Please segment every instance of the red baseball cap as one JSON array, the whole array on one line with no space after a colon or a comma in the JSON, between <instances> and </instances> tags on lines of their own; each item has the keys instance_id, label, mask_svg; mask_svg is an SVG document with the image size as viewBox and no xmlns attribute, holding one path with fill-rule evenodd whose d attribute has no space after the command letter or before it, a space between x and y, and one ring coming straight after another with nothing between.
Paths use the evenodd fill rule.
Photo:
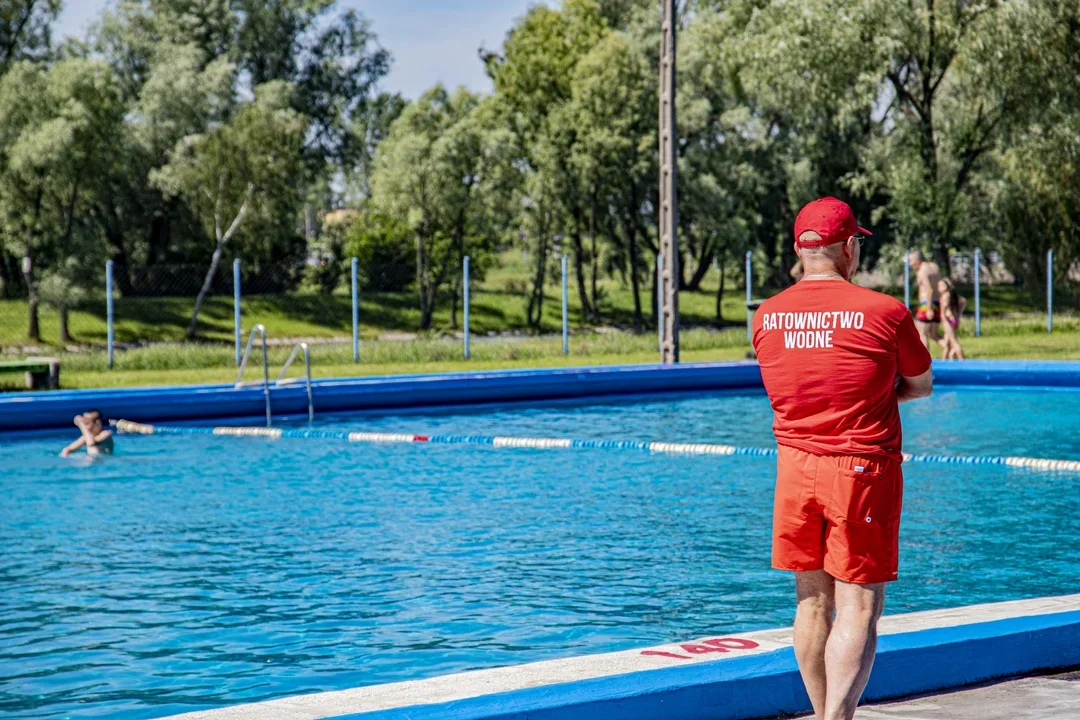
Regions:
<instances>
[{"instance_id":1,"label":"red baseball cap","mask_svg":"<svg viewBox=\"0 0 1080 720\"><path fill-rule=\"evenodd\" d=\"M848 204L834 197L826 197L810 202L801 209L795 221L794 232L796 244L801 247L819 247L842 242L857 234L872 235L869 231L857 225L853 212ZM821 239L802 242L798 239L807 231L812 231L818 234Z\"/></svg>"}]
</instances>

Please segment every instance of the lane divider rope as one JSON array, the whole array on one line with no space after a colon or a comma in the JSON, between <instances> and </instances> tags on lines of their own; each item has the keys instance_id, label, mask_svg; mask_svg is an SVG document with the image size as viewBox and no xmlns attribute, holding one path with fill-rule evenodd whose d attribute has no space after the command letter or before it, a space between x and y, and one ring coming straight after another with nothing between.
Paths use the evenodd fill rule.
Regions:
<instances>
[{"instance_id":1,"label":"lane divider rope","mask_svg":"<svg viewBox=\"0 0 1080 720\"><path fill-rule=\"evenodd\" d=\"M400 433L356 432L308 429L236 427L171 426L146 424L125 420L112 420L111 424L121 433L151 435L212 435L216 436L338 440L356 443L413 443L486 445L499 448L635 450L663 454L688 455L722 455L776 457L776 448L755 448L706 443L680 443L593 439L544 438L468 435L420 435ZM959 464L969 465L982 464L1055 471L1080 472L1080 461L1006 456L974 456L904 453L904 461L912 463Z\"/></svg>"}]
</instances>

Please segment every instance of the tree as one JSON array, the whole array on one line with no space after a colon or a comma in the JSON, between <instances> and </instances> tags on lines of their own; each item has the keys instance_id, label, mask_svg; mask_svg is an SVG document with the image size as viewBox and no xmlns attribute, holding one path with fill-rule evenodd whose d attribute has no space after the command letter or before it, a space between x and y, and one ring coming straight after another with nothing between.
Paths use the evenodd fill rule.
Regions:
<instances>
[{"instance_id":1,"label":"tree","mask_svg":"<svg viewBox=\"0 0 1080 720\"><path fill-rule=\"evenodd\" d=\"M490 246L490 234L483 229L479 219L484 217L476 191L487 171L484 128L478 121L479 98L463 88L450 95L441 85L430 90L404 110L379 148L372 180L372 209L390 216L405 219L414 236L416 289L421 313L420 329L430 329L440 289L454 277L464 254L483 254Z\"/></svg>"},{"instance_id":2,"label":"tree","mask_svg":"<svg viewBox=\"0 0 1080 720\"><path fill-rule=\"evenodd\" d=\"M899 5L883 0L848 0L827 5L801 0L752 11L752 4L739 4L749 17L746 53L758 95L787 100L768 104L777 110L778 127L796 130L791 179L807 179L815 193L788 193L802 202L832 182L838 190L856 194L875 207L888 209L876 213L909 243L926 246L946 269L949 250L968 243L979 230L970 221L985 204L977 180L988 154L1009 126L1023 115L1030 84L1030 55L1039 40L1028 4L978 3L965 0L927 0Z\"/></svg>"},{"instance_id":3,"label":"tree","mask_svg":"<svg viewBox=\"0 0 1080 720\"><path fill-rule=\"evenodd\" d=\"M208 235L214 240L214 249L205 279L197 297L187 333L189 339L195 336L199 313L212 284L224 249L242 227L249 214L272 218L283 208L294 213L299 203L299 192L293 180L301 171L301 149L307 125L306 119L290 108L290 88L279 81L257 87L255 101L242 107L232 120L199 135L186 137L179 142L168 164L151 174L151 180L167 194L183 198L195 211Z\"/></svg>"},{"instance_id":4,"label":"tree","mask_svg":"<svg viewBox=\"0 0 1080 720\"><path fill-rule=\"evenodd\" d=\"M656 113L655 80L641 54L623 33L610 33L579 61L574 72L569 122L576 128L577 140L573 152L573 159L581 174L593 187L598 196L600 205L612 209L616 225L620 227L634 303L634 324L640 326L644 323L639 286L640 274L644 269L639 256L647 235L645 215L653 206L650 202L657 176L655 155Z\"/></svg>"},{"instance_id":5,"label":"tree","mask_svg":"<svg viewBox=\"0 0 1080 720\"><path fill-rule=\"evenodd\" d=\"M58 340L61 345L71 342L72 338L69 328L69 318L70 310L85 300L88 294L84 286L85 268L81 267L77 259L70 256L57 267L45 274L40 283L39 292L42 301L56 310L59 318L59 327Z\"/></svg>"},{"instance_id":6,"label":"tree","mask_svg":"<svg viewBox=\"0 0 1080 720\"><path fill-rule=\"evenodd\" d=\"M371 196L371 177L374 171L376 151L379 145L388 135L393 122L399 117L407 104L400 94L380 93L363 111L354 115L352 122L353 143L357 148L354 163L348 174L349 194L359 201Z\"/></svg>"},{"instance_id":7,"label":"tree","mask_svg":"<svg viewBox=\"0 0 1080 720\"><path fill-rule=\"evenodd\" d=\"M3 185L8 191L0 198L0 229L5 247L30 259L29 267L24 270L29 302L28 337L36 341L40 336L37 313L38 291L32 268L54 265L65 270L61 275L74 284L83 276L68 272L67 259L74 257L86 264L100 260L103 248L95 228L85 215L93 197L93 179L116 146L122 128L123 110L115 80L108 66L99 60L69 59L47 68L24 61L15 64L0 81L0 165Z\"/></svg>"},{"instance_id":8,"label":"tree","mask_svg":"<svg viewBox=\"0 0 1080 720\"><path fill-rule=\"evenodd\" d=\"M399 292L408 288L414 279L414 274L410 268L412 257L413 235L411 228L401 220L366 207L347 229L344 250L350 257L357 257L359 280L363 289L376 292Z\"/></svg>"},{"instance_id":9,"label":"tree","mask_svg":"<svg viewBox=\"0 0 1080 720\"><path fill-rule=\"evenodd\" d=\"M107 59L120 79L137 142L128 143L124 160L104 184L98 213L103 223L107 221L118 283L124 292L141 290L128 278L127 267L162 262L204 262L211 254L199 234L200 219L182 196L164 194L149 176L170 161L170 156L181 136L202 134L227 121L256 86L277 80L291 85L290 108L310 121L302 145L303 172L291 179L307 199L301 217L264 224L259 244L245 242L237 248L252 262L295 256L305 250L298 246L295 224L305 223L309 241L318 237L317 218L337 205L336 178L348 173L372 147L353 135L352 124L366 115L378 81L388 72L390 55L378 46L369 25L357 14L342 10L331 0L126 0L107 11L91 33L89 48ZM249 217L249 229L263 221Z\"/></svg>"},{"instance_id":10,"label":"tree","mask_svg":"<svg viewBox=\"0 0 1080 720\"><path fill-rule=\"evenodd\" d=\"M1025 100L1024 106L1032 110L1025 123L1014 123L990 155L991 170L980 188L988 196L993 219L986 240L1000 251L1007 265L1040 297L1045 290L1046 250L1054 249L1058 281L1063 281L1073 263L1080 262L1080 89L1076 82L1080 68L1080 6L1074 3L1039 2L1021 17L1007 18L1008 23L1024 22L1016 31L1024 32L1029 48L1026 59L1027 77L1040 79L1030 90L1039 96ZM1019 14L1024 8L1008 8Z\"/></svg>"},{"instance_id":11,"label":"tree","mask_svg":"<svg viewBox=\"0 0 1080 720\"><path fill-rule=\"evenodd\" d=\"M45 58L51 50L51 23L55 21L61 9L61 0L6 0L0 7L0 75L4 74L13 63L22 60L40 60Z\"/></svg>"},{"instance_id":12,"label":"tree","mask_svg":"<svg viewBox=\"0 0 1080 720\"><path fill-rule=\"evenodd\" d=\"M586 316L595 317L595 291L591 303L587 294L584 270L586 255L583 244L589 200L594 195L574 174L571 156L577 137L571 114L566 108L571 99L574 67L608 31L600 7L591 0L566 0L558 11L542 5L533 7L510 32L500 54L488 53L483 57L510 126L515 133L522 155L520 162L528 174L546 174L542 177L527 177L523 182L529 201L523 204L522 233L530 245L536 267L527 312L529 323L538 328L543 305L545 267L549 245L557 235L568 237L572 246L579 299ZM593 231L594 289L596 255L595 250L596 204L589 223Z\"/></svg>"}]
</instances>

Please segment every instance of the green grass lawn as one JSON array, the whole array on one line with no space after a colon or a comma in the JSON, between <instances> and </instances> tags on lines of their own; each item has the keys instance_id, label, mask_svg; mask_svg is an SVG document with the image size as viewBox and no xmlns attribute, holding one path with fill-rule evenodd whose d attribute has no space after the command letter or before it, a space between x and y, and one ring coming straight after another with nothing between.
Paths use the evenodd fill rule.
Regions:
<instances>
[{"instance_id":1,"label":"green grass lawn","mask_svg":"<svg viewBox=\"0 0 1080 720\"><path fill-rule=\"evenodd\" d=\"M351 336L351 304L347 292L332 293L300 292L277 295L249 295L242 300L242 327L248 329L256 323L264 324L272 338L338 338ZM117 343L183 342L194 300L188 297L120 298L115 301L115 335ZM534 332L526 323L527 285L515 268L500 268L475 287L471 297L470 326L473 333ZM410 293L362 293L359 310L361 337L374 338L385 332L415 332L420 322L417 297ZM736 325L746 323L745 293L730 282L722 300L722 320L716 319L717 274L711 270L699 292L680 292L680 317L687 327ZM207 342L232 343L234 337L232 297L216 296L208 298L200 314L198 339ZM985 318L1014 313L1035 316L1041 309L1021 287L993 286L982 289L982 309ZM76 344L104 345L107 335L105 302L99 298L71 312L68 326ZM599 282L601 325L628 328L633 327L633 297L631 291L610 279ZM25 300L0 300L0 347L26 345L27 309ZM547 284L540 333L558 332L561 324L561 299L558 285ZM38 346L58 346L58 316L54 310L44 305L39 310L42 339ZM452 330L450 297L443 295L433 322L433 334ZM576 286L571 282L569 297L569 319L572 329L588 328L581 312ZM655 318L649 285L641 291L642 310L647 326ZM1057 306L1064 312L1078 310L1065 292ZM458 329L462 320L460 302L457 317ZM970 298L971 288L960 288Z\"/></svg>"},{"instance_id":2,"label":"green grass lawn","mask_svg":"<svg viewBox=\"0 0 1080 720\"><path fill-rule=\"evenodd\" d=\"M353 364L350 343L312 343L313 373L319 377L456 371L501 368L652 362L657 359L655 328L633 329L633 299L630 290L611 280L600 281L601 328L589 326L581 314L576 287L571 279L569 312L572 336L570 356L562 356L560 337L561 298L557 283L547 284L541 335L526 327L526 268L521 264L520 253L511 252L476 286L471 303L472 359L464 361L460 342L445 335L451 327L449 298L443 298L435 318L434 331L409 341L373 341L383 333L415 331L420 318L413 293L363 294L360 307L362 348L360 362ZM192 303L192 298L118 298L116 302L116 338L119 343L114 370L108 371L104 349L106 331L104 302L90 304L72 314L70 324L75 341L86 345L77 353L43 343L42 351L62 358L62 385L69 388L224 382L235 380L232 298L211 297L200 316L199 342L183 343ZM1067 291L1063 296L1053 336L1045 332L1045 316L1021 287L993 286L982 288L983 337L974 339L970 311L959 331L967 354L971 358L1080 359L1080 319ZM716 319L717 273L711 270L699 292L680 292L683 359L687 361L741 359L746 353L744 290L730 285L722 300L723 320ZM348 338L351 334L351 310L348 295L300 292L283 295L247 296L242 303L244 329L263 322L272 340ZM26 303L0 300L0 347L25 344ZM55 312L43 307L41 317L44 340L55 339L58 327ZM286 344L272 347L269 360L276 373L291 348ZM648 326L654 319L649 286L642 286L641 306ZM0 375L0 387L17 387L22 379L16 375ZM485 337L510 332L520 333L523 337ZM24 357L22 353L11 352L0 359ZM960 288L970 298L972 288Z\"/></svg>"},{"instance_id":3,"label":"green grass lawn","mask_svg":"<svg viewBox=\"0 0 1080 720\"><path fill-rule=\"evenodd\" d=\"M470 360L464 359L460 340L430 338L407 341L362 342L360 363L353 363L351 346L347 343L312 344L311 351L314 377L338 377L487 370L505 368L552 367L645 363L657 361L656 336L651 333L608 332L572 335L569 355L563 355L558 335L515 339L473 339ZM119 387L234 382L237 374L233 346L218 344L183 344L179 345L156 345L118 352L114 370L107 370L105 352L98 351L62 354L62 385L67 388ZM961 326L961 339L968 358L1080 360L1080 318L1061 318L1053 334L1047 334L1036 318L986 319L981 338L972 337L970 323ZM719 331L696 329L681 333L681 357L684 362L743 360L749 348L743 327ZM268 357L272 380L288 356L289 346L272 346ZM244 378L252 381L260 377L261 358L257 350ZM21 378L15 375L0 375L0 386L17 387ZM300 375L302 364L297 361L289 375Z\"/></svg>"},{"instance_id":4,"label":"green grass lawn","mask_svg":"<svg viewBox=\"0 0 1080 720\"><path fill-rule=\"evenodd\" d=\"M242 326L245 330L260 322L274 338L330 338L351 336L351 303L348 293L297 292L278 295L248 295L241 302ZM195 300L186 297L122 298L115 299L115 336L117 343L183 342ZM497 275L474 287L470 298L470 328L473 333L536 332L527 325L525 283L507 275ZM371 339L384 332L415 332L420 320L417 297L410 293L363 293L359 299L360 335ZM234 337L233 299L224 295L207 298L199 317L198 340L231 343ZM69 330L76 344L101 345L107 341L106 307L103 299L88 303L70 313ZM601 324L627 328L633 325L633 294L609 279L599 283ZM0 346L27 345L27 307L26 300L0 300ZM714 284L699 292L680 292L681 321L690 326L716 325ZM557 285L546 286L540 333L558 332L561 326L561 291ZM723 298L723 322L736 324L745 323L744 295L734 287ZM58 346L59 318L54 310L42 305L39 310L42 340L38 345ZM450 295L443 294L433 320L433 333L452 330ZM575 285L569 291L569 322L574 329L586 327ZM654 310L648 285L641 292L642 312L647 324L653 322ZM457 303L457 328L463 322L461 303Z\"/></svg>"}]
</instances>

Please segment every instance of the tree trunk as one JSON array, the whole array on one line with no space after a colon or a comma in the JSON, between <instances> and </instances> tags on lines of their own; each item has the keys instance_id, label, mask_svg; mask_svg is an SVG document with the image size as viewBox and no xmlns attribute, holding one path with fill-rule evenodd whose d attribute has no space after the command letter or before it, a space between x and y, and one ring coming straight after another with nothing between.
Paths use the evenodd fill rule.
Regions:
<instances>
[{"instance_id":1,"label":"tree trunk","mask_svg":"<svg viewBox=\"0 0 1080 720\"><path fill-rule=\"evenodd\" d=\"M597 238L596 223L596 199L594 191L590 217L591 253L591 304L594 314L594 320L599 320L600 313L597 296L598 258Z\"/></svg>"},{"instance_id":2,"label":"tree trunk","mask_svg":"<svg viewBox=\"0 0 1080 720\"><path fill-rule=\"evenodd\" d=\"M16 291L14 286L18 283L19 275L17 268L18 260L2 250L0 250L0 298L10 298L15 296Z\"/></svg>"},{"instance_id":3,"label":"tree trunk","mask_svg":"<svg viewBox=\"0 0 1080 720\"><path fill-rule=\"evenodd\" d=\"M451 302L450 329L455 330L458 328L457 316L458 312L458 304L462 289L462 276L455 273L452 285Z\"/></svg>"},{"instance_id":4,"label":"tree trunk","mask_svg":"<svg viewBox=\"0 0 1080 720\"><path fill-rule=\"evenodd\" d=\"M575 204L573 219L573 231L571 237L573 248L575 277L583 319L593 320L593 312L589 302L585 279L584 264L584 247L582 239L582 209Z\"/></svg>"},{"instance_id":5,"label":"tree trunk","mask_svg":"<svg viewBox=\"0 0 1080 720\"><path fill-rule=\"evenodd\" d=\"M544 286L547 256L546 235L546 228L537 234L538 246L535 253L536 271L527 309L527 323L531 327L539 331L542 320L543 306L545 298L545 290Z\"/></svg>"},{"instance_id":6,"label":"tree trunk","mask_svg":"<svg viewBox=\"0 0 1080 720\"><path fill-rule=\"evenodd\" d=\"M34 284L32 266L28 270L24 265L24 279L28 293L28 328L27 335L28 339L35 341L40 341L40 332L38 308L38 296L36 284Z\"/></svg>"},{"instance_id":7,"label":"tree trunk","mask_svg":"<svg viewBox=\"0 0 1080 720\"><path fill-rule=\"evenodd\" d=\"M128 296L133 295L133 289L127 252L124 246L122 236L107 232L107 240L113 249L111 256L113 263L113 272L117 287L121 295Z\"/></svg>"},{"instance_id":8,"label":"tree trunk","mask_svg":"<svg viewBox=\"0 0 1080 720\"><path fill-rule=\"evenodd\" d=\"M949 259L950 238L951 232L949 228L943 228L934 244L933 251L934 260L938 265L941 273L941 277L948 278L951 274L951 267Z\"/></svg>"},{"instance_id":9,"label":"tree trunk","mask_svg":"<svg viewBox=\"0 0 1080 720\"><path fill-rule=\"evenodd\" d=\"M724 321L722 311L722 302L725 285L725 263L723 259L718 259L719 271L719 280L716 298L716 318L718 325L723 325Z\"/></svg>"},{"instance_id":10,"label":"tree trunk","mask_svg":"<svg viewBox=\"0 0 1080 720\"><path fill-rule=\"evenodd\" d=\"M698 291L703 280L707 273L713 258L712 250L713 246L712 242L706 241L702 243L702 251L695 259L697 264L693 273L689 281L683 289L691 291Z\"/></svg>"},{"instance_id":11,"label":"tree trunk","mask_svg":"<svg viewBox=\"0 0 1080 720\"><path fill-rule=\"evenodd\" d=\"M639 330L644 324L641 304L639 279L637 271L639 266L637 255L636 219L634 215L638 207L637 196L637 184L632 182L630 205L627 211L627 232L628 254L630 269L630 276L634 305L634 324Z\"/></svg>"},{"instance_id":12,"label":"tree trunk","mask_svg":"<svg viewBox=\"0 0 1080 720\"><path fill-rule=\"evenodd\" d=\"M196 335L198 317L205 299L211 288L223 251L223 242L219 241L212 256L211 263L203 283L196 300L191 320L186 335L187 339L194 339Z\"/></svg>"},{"instance_id":13,"label":"tree trunk","mask_svg":"<svg viewBox=\"0 0 1080 720\"><path fill-rule=\"evenodd\" d=\"M438 284L433 281L429 281L427 287L423 313L421 319L421 329L428 330L432 327L434 311L436 303L436 296Z\"/></svg>"},{"instance_id":14,"label":"tree trunk","mask_svg":"<svg viewBox=\"0 0 1080 720\"><path fill-rule=\"evenodd\" d=\"M417 289L419 296L420 311L421 315L419 329L424 330L430 329L431 323L431 313L427 301L427 289L425 283L425 265L424 238L422 233L418 231L416 242L416 267Z\"/></svg>"},{"instance_id":15,"label":"tree trunk","mask_svg":"<svg viewBox=\"0 0 1080 720\"><path fill-rule=\"evenodd\" d=\"M594 311L589 302L585 278L584 263L584 249L581 234L576 228L573 236L574 258L576 282L581 306L583 319L594 320Z\"/></svg>"},{"instance_id":16,"label":"tree trunk","mask_svg":"<svg viewBox=\"0 0 1080 720\"><path fill-rule=\"evenodd\" d=\"M658 328L661 320L658 310L658 304L657 300L658 296L660 279L657 270L657 265L654 261L651 275L652 279L651 296L651 314Z\"/></svg>"},{"instance_id":17,"label":"tree trunk","mask_svg":"<svg viewBox=\"0 0 1080 720\"><path fill-rule=\"evenodd\" d=\"M428 330L431 328L433 319L433 313L430 304L426 304L422 309L419 330Z\"/></svg>"},{"instance_id":18,"label":"tree trunk","mask_svg":"<svg viewBox=\"0 0 1080 720\"><path fill-rule=\"evenodd\" d=\"M456 260L459 264L463 263L465 255L464 246L464 229L469 200L471 196L472 179L466 183L465 202L460 209L455 225L455 231L454 246L456 250ZM457 309L462 280L462 275L455 273L451 301L451 308L450 325L451 329L457 329Z\"/></svg>"},{"instance_id":19,"label":"tree trunk","mask_svg":"<svg viewBox=\"0 0 1080 720\"><path fill-rule=\"evenodd\" d=\"M72 339L69 332L69 310L67 306L62 306L58 308L59 320L59 342L62 344L70 343Z\"/></svg>"},{"instance_id":20,"label":"tree trunk","mask_svg":"<svg viewBox=\"0 0 1080 720\"><path fill-rule=\"evenodd\" d=\"M194 339L196 332L198 317L206 297L210 290L224 248L241 224L247 213L254 186L249 184L242 204L229 226L223 233L222 228L220 208L223 180L219 184L218 196L215 206L215 225L216 245L208 271L203 284L197 297L190 324L186 334L188 339Z\"/></svg>"}]
</instances>

